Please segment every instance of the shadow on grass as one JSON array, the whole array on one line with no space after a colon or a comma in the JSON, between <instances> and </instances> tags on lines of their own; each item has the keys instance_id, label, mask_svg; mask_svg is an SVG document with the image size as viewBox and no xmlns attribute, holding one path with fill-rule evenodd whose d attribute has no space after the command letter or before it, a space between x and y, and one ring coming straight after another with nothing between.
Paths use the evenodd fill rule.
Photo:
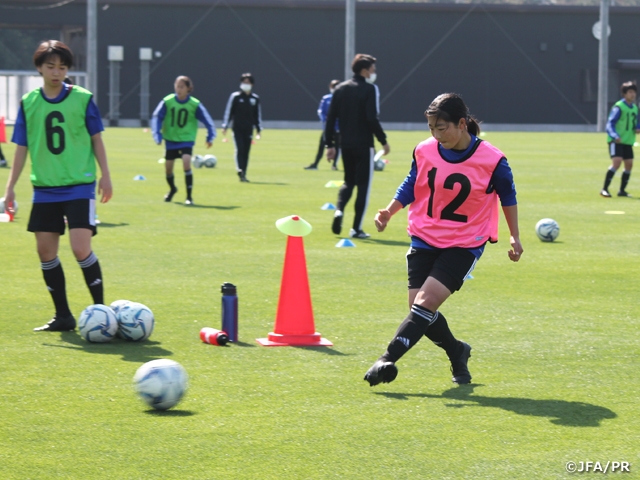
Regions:
<instances>
[{"instance_id":1,"label":"shadow on grass","mask_svg":"<svg viewBox=\"0 0 640 480\"><path fill-rule=\"evenodd\" d=\"M171 409L167 410L163 410L149 409L143 413L154 416L167 417L186 417L195 415L194 411L186 410L175 410Z\"/></svg>"},{"instance_id":2,"label":"shadow on grass","mask_svg":"<svg viewBox=\"0 0 640 480\"><path fill-rule=\"evenodd\" d=\"M348 356L353 354L347 354L339 351L332 347L322 346L293 346L291 347L306 350L315 351L329 355L338 356Z\"/></svg>"},{"instance_id":3,"label":"shadow on grass","mask_svg":"<svg viewBox=\"0 0 640 480\"><path fill-rule=\"evenodd\" d=\"M145 362L159 358L165 358L172 355L172 352L161 347L159 342L147 340L142 342L130 342L118 339L105 343L92 343L85 341L76 331L70 332L61 332L61 340L71 345L62 345L43 343L44 346L80 350L90 353L118 355L122 355L122 360L133 362Z\"/></svg>"},{"instance_id":4,"label":"shadow on grass","mask_svg":"<svg viewBox=\"0 0 640 480\"><path fill-rule=\"evenodd\" d=\"M384 240L375 238L375 239L370 237L369 239L364 240L364 242L382 244L380 245L395 246L402 246L408 248L409 248L410 244L410 240L408 239L404 241Z\"/></svg>"},{"instance_id":5,"label":"shadow on grass","mask_svg":"<svg viewBox=\"0 0 640 480\"><path fill-rule=\"evenodd\" d=\"M445 391L441 395L379 392L374 393L390 398L406 400L410 397L427 398L438 398L465 401L474 403L465 403L445 404L452 408L479 407L489 407L498 408L521 415L545 417L550 418L551 423L562 426L577 427L599 427L602 420L617 418L616 413L607 408L582 402L573 402L561 400L551 400L505 397L493 397L472 395L475 388L483 386L471 384L458 386Z\"/></svg>"},{"instance_id":6,"label":"shadow on grass","mask_svg":"<svg viewBox=\"0 0 640 480\"><path fill-rule=\"evenodd\" d=\"M98 228L106 228L125 227L130 225L127 223L114 223L102 222L97 225Z\"/></svg>"},{"instance_id":7,"label":"shadow on grass","mask_svg":"<svg viewBox=\"0 0 640 480\"><path fill-rule=\"evenodd\" d=\"M256 181L252 181L248 183L250 184L257 185L267 185L284 186L288 186L289 184L290 183L276 182L264 182Z\"/></svg>"},{"instance_id":8,"label":"shadow on grass","mask_svg":"<svg viewBox=\"0 0 640 480\"><path fill-rule=\"evenodd\" d=\"M242 207L239 206L231 206L213 205L209 205L197 204L187 205L181 202L172 202L176 205L186 207L190 209L198 209L196 208L205 209L230 210L234 210Z\"/></svg>"}]
</instances>

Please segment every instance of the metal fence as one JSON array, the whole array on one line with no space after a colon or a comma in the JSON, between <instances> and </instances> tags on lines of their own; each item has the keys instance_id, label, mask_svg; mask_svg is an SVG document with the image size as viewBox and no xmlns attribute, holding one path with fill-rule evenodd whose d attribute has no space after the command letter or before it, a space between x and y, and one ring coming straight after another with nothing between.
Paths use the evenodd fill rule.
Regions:
<instances>
[{"instance_id":1,"label":"metal fence","mask_svg":"<svg viewBox=\"0 0 640 480\"><path fill-rule=\"evenodd\" d=\"M5 117L6 123L14 123L19 109L21 99L24 94L34 89L42 86L42 80L40 75L30 70L0 70L0 117ZM69 72L68 76L73 83L84 87L86 83L86 72Z\"/></svg>"}]
</instances>

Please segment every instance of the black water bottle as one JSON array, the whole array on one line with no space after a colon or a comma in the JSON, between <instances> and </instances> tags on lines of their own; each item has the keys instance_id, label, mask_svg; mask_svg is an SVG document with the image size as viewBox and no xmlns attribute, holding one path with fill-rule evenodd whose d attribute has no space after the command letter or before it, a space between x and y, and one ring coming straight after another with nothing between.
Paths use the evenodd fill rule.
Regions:
<instances>
[{"instance_id":1,"label":"black water bottle","mask_svg":"<svg viewBox=\"0 0 640 480\"><path fill-rule=\"evenodd\" d=\"M221 288L222 296L222 330L227 333L230 342L238 342L238 300L236 286L230 283L226 282L223 283Z\"/></svg>"}]
</instances>

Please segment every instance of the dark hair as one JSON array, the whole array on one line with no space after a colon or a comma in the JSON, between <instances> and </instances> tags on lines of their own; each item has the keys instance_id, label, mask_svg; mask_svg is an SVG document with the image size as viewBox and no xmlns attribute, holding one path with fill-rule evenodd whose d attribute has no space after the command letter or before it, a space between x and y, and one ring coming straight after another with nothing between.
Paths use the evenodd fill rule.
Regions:
<instances>
[{"instance_id":1,"label":"dark hair","mask_svg":"<svg viewBox=\"0 0 640 480\"><path fill-rule=\"evenodd\" d=\"M336 79L335 79L330 82L329 87L330 89L335 88L339 83L340 85L341 81Z\"/></svg>"},{"instance_id":2,"label":"dark hair","mask_svg":"<svg viewBox=\"0 0 640 480\"><path fill-rule=\"evenodd\" d=\"M61 63L69 68L73 67L73 54L69 47L62 42L55 40L48 40L40 43L34 54L33 59L35 67L40 67L52 57L54 56L58 56Z\"/></svg>"},{"instance_id":3,"label":"dark hair","mask_svg":"<svg viewBox=\"0 0 640 480\"><path fill-rule=\"evenodd\" d=\"M434 116L447 122L458 123L460 119L466 119L467 129L469 133L477 136L480 132L479 121L470 114L468 108L460 96L454 93L446 93L440 95L434 99L425 112L425 117Z\"/></svg>"},{"instance_id":4,"label":"dark hair","mask_svg":"<svg viewBox=\"0 0 640 480\"><path fill-rule=\"evenodd\" d=\"M353 59L351 67L354 74L360 74L362 69L369 69L372 65L376 63L376 58L370 55L366 54L357 54Z\"/></svg>"},{"instance_id":5,"label":"dark hair","mask_svg":"<svg viewBox=\"0 0 640 480\"><path fill-rule=\"evenodd\" d=\"M624 96L626 94L628 90L634 90L637 94L637 87L634 81L627 81L629 82L624 82L621 86L621 92Z\"/></svg>"},{"instance_id":6,"label":"dark hair","mask_svg":"<svg viewBox=\"0 0 640 480\"><path fill-rule=\"evenodd\" d=\"M194 86L193 83L189 77L180 75L182 76L177 77L174 83L183 82L188 89L189 89L189 93L193 91Z\"/></svg>"},{"instance_id":7,"label":"dark hair","mask_svg":"<svg viewBox=\"0 0 640 480\"><path fill-rule=\"evenodd\" d=\"M246 79L247 81L248 79L252 86L255 83L253 75L250 73L243 73L240 78L240 80L241 82Z\"/></svg>"}]
</instances>

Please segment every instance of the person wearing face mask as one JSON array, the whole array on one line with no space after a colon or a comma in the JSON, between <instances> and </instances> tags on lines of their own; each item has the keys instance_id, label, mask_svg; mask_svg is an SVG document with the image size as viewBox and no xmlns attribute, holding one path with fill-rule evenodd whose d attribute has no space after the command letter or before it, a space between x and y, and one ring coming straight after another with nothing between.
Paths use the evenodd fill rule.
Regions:
<instances>
[{"instance_id":1,"label":"person wearing face mask","mask_svg":"<svg viewBox=\"0 0 640 480\"><path fill-rule=\"evenodd\" d=\"M234 92L230 95L225 111L222 125L224 137L231 121L233 123L233 130L235 146L235 159L238 175L241 182L249 182L246 176L249 159L249 153L252 141L253 129L256 129L256 140L261 139L261 110L260 99L253 91L254 79L251 73L243 73L241 76L240 91Z\"/></svg>"},{"instance_id":2,"label":"person wearing face mask","mask_svg":"<svg viewBox=\"0 0 640 480\"><path fill-rule=\"evenodd\" d=\"M337 207L332 224L332 232L337 235L341 234L344 209L352 195L354 187L358 189L355 204L355 216L350 234L352 238L367 239L370 235L361 230L369 199L370 185L373 174L374 156L374 135L382 145L385 155L389 153L390 147L378 118L379 112L379 91L374 83L376 79L376 59L369 54L357 54L352 63L353 78L338 85L333 95L325 127L325 139L327 150L327 160L334 161L337 155L334 126L336 121L340 123L340 143L344 168L344 184L339 188Z\"/></svg>"},{"instance_id":3,"label":"person wearing face mask","mask_svg":"<svg viewBox=\"0 0 640 480\"><path fill-rule=\"evenodd\" d=\"M317 113L323 125L323 130L321 136L317 154L314 162L306 167L303 167L307 170L317 170L318 165L323 156L325 148L324 129L326 125L326 120L333 93L336 87L341 82L338 80L332 80L329 85L330 93L323 96L320 103ZM334 132L335 130L335 143L339 146L339 133L338 122L336 122ZM332 164L332 170L338 170L337 165L339 157L339 150L338 150Z\"/></svg>"}]
</instances>

